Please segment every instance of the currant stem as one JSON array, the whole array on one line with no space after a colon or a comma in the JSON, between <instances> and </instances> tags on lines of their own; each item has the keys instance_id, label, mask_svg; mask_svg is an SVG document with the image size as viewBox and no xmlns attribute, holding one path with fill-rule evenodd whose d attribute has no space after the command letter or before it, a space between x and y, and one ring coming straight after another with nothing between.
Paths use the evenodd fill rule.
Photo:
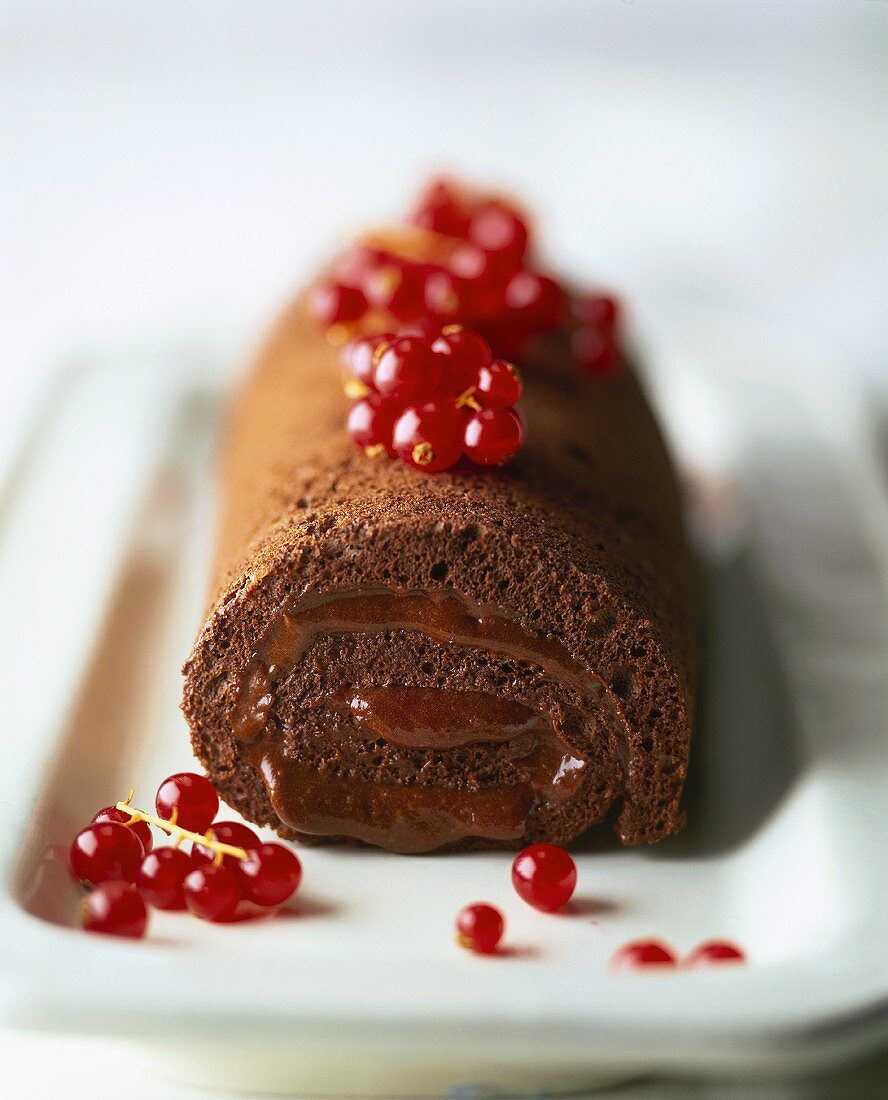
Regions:
<instances>
[{"instance_id":1,"label":"currant stem","mask_svg":"<svg viewBox=\"0 0 888 1100\"><path fill-rule=\"evenodd\" d=\"M396 258L414 262L445 262L453 251L454 241L433 231L414 226L398 225L388 225L367 232L358 238L358 243L364 247L388 253Z\"/></svg>"},{"instance_id":2,"label":"currant stem","mask_svg":"<svg viewBox=\"0 0 888 1100\"><path fill-rule=\"evenodd\" d=\"M372 392L369 386L366 385L357 379L349 378L344 380L343 385L344 393L349 399L356 400L366 396Z\"/></svg>"},{"instance_id":3,"label":"currant stem","mask_svg":"<svg viewBox=\"0 0 888 1100\"><path fill-rule=\"evenodd\" d=\"M196 833L180 826L174 822L146 812L132 806L128 800L116 803L116 808L131 815L131 822L144 821L159 828L171 836L175 837L179 844L184 840L190 840L210 849L219 855L230 855L240 859L246 858L248 854L247 850L241 847L226 844L215 839L211 828L204 834ZM132 799L134 791L130 796Z\"/></svg>"}]
</instances>

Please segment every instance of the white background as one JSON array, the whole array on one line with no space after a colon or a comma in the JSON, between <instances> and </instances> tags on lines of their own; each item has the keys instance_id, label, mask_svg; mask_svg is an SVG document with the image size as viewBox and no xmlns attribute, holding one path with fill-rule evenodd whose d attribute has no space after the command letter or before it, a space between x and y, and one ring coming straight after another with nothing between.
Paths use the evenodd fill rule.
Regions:
<instances>
[{"instance_id":1,"label":"white background","mask_svg":"<svg viewBox=\"0 0 888 1100\"><path fill-rule=\"evenodd\" d=\"M800 340L829 347L837 371L888 392L888 123L888 6L879 2L667 3L565 0L327 0L323 2L59 2L7 0L0 11L0 473L13 452L32 404L63 363L96 347L149 340L245 346L277 304L333 245L356 227L397 214L429 171L445 166L482 181L511 185L538 211L549 253L571 272L624 289L638 312L681 315L689 306L711 305L798 333ZM6 1075L29 1074L30 1095L85 1096L94 1071L84 1045L25 1043L5 1037L0 1044ZM124 1055L111 1055L126 1095L147 1095L149 1086L123 1078Z\"/></svg>"},{"instance_id":2,"label":"white background","mask_svg":"<svg viewBox=\"0 0 888 1100\"><path fill-rule=\"evenodd\" d=\"M150 335L254 334L281 297L351 228L398 213L429 170L446 165L480 180L511 184L538 210L546 242L560 266L625 289L636 306L712 302L754 312L837 348L842 370L887 376L888 189L888 9L880 2L620 2L616 0L380 0L155 2L8 0L0 11L2 357L0 361L0 436L8 435L36 378L85 345Z\"/></svg>"}]
</instances>

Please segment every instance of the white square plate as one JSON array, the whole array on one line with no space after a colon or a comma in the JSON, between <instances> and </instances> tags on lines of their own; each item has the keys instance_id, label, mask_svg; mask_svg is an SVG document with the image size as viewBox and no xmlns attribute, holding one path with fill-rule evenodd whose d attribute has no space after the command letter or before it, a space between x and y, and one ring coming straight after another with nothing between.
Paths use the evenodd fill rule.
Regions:
<instances>
[{"instance_id":1,"label":"white square plate","mask_svg":"<svg viewBox=\"0 0 888 1100\"><path fill-rule=\"evenodd\" d=\"M660 351L654 384L692 484L698 522L721 547L707 565L710 606L702 712L689 791L687 833L652 850L625 850L599 831L577 846L579 894L570 914L549 917L525 907L511 891L507 853L409 857L339 848L303 850L304 885L292 909L272 920L217 928L180 914L153 913L149 938L137 943L84 935L75 925L79 891L55 856L96 809L137 789L136 804L151 804L157 780L192 763L179 707L180 667L201 619L211 512L210 462L219 398L205 373L174 357L118 358L67 376L0 503L3 745L0 1013L7 1024L115 1035L163 1056L166 1073L234 1087L327 1094L463 1094L542 1093L650 1071L774 1070L848 1056L888 1035L888 957L883 912L886 895L888 604L885 570L888 522L864 403L819 375L787 375L781 351L719 343L718 369L700 373L687 352ZM660 936L685 952L704 938L727 936L746 947L748 966L658 974L612 974L607 960L625 939ZM507 912L509 951L499 958L475 958L453 944L453 917L462 904L483 898Z\"/></svg>"}]
</instances>

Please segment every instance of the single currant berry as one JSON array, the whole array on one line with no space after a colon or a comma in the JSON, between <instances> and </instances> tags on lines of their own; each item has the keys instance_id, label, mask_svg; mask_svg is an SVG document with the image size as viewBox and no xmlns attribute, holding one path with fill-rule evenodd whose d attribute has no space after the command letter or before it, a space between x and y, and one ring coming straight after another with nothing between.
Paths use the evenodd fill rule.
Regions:
<instances>
[{"instance_id":1,"label":"single currant berry","mask_svg":"<svg viewBox=\"0 0 888 1100\"><path fill-rule=\"evenodd\" d=\"M514 209L499 200L492 199L479 204L472 213L467 230L468 239L486 252L507 258L515 269L527 250L528 242L528 232L527 225Z\"/></svg>"},{"instance_id":2,"label":"single currant berry","mask_svg":"<svg viewBox=\"0 0 888 1100\"><path fill-rule=\"evenodd\" d=\"M158 815L164 819L173 820L180 826L193 832L204 833L210 825L218 812L219 804L218 794L210 781L200 774L183 772L172 775L163 781L157 791L155 803Z\"/></svg>"},{"instance_id":3,"label":"single currant berry","mask_svg":"<svg viewBox=\"0 0 888 1100\"><path fill-rule=\"evenodd\" d=\"M386 400L377 394L371 394L354 403L348 413L346 424L347 431L357 446L363 449L369 457L379 457L386 453L392 457L395 453L392 441L395 422L401 412L401 407L396 401Z\"/></svg>"},{"instance_id":4,"label":"single currant berry","mask_svg":"<svg viewBox=\"0 0 888 1100\"><path fill-rule=\"evenodd\" d=\"M619 351L610 334L600 329L583 326L575 330L571 338L571 351L576 362L592 374L601 378L612 377L620 372L621 360Z\"/></svg>"},{"instance_id":5,"label":"single currant berry","mask_svg":"<svg viewBox=\"0 0 888 1100\"><path fill-rule=\"evenodd\" d=\"M468 229L469 213L468 204L465 197L455 185L447 180L435 180L428 185L420 195L408 219L412 224L430 231L452 237L463 237Z\"/></svg>"},{"instance_id":6,"label":"single currant berry","mask_svg":"<svg viewBox=\"0 0 888 1100\"><path fill-rule=\"evenodd\" d=\"M180 910L185 908L184 880L193 868L191 856L181 849L170 846L161 846L150 853L143 859L136 877L136 884L143 898L154 907L165 910Z\"/></svg>"},{"instance_id":7,"label":"single currant berry","mask_svg":"<svg viewBox=\"0 0 888 1100\"><path fill-rule=\"evenodd\" d=\"M490 259L483 249L468 242L457 244L449 256L446 269L459 280L471 284L488 277L490 272Z\"/></svg>"},{"instance_id":8,"label":"single currant berry","mask_svg":"<svg viewBox=\"0 0 888 1100\"><path fill-rule=\"evenodd\" d=\"M504 272L502 259L470 243L458 245L450 256L447 267L452 289L459 304L459 311L464 317L474 321L491 317L502 309L505 284L513 272L512 268Z\"/></svg>"},{"instance_id":9,"label":"single currant berry","mask_svg":"<svg viewBox=\"0 0 888 1100\"><path fill-rule=\"evenodd\" d=\"M72 870L82 880L96 884L109 881L133 882L144 853L141 841L135 833L124 824L113 822L104 822L88 826L77 834L70 848L70 862Z\"/></svg>"},{"instance_id":10,"label":"single currant berry","mask_svg":"<svg viewBox=\"0 0 888 1100\"><path fill-rule=\"evenodd\" d=\"M309 302L311 313L320 324L327 327L337 324L348 324L357 321L367 312L368 304L364 293L359 288L328 280L316 285L311 292Z\"/></svg>"},{"instance_id":11,"label":"single currant berry","mask_svg":"<svg viewBox=\"0 0 888 1100\"><path fill-rule=\"evenodd\" d=\"M744 951L731 942L714 940L702 943L693 949L683 964L689 968L705 967L712 965L733 964L746 962L746 956Z\"/></svg>"},{"instance_id":12,"label":"single currant berry","mask_svg":"<svg viewBox=\"0 0 888 1100\"><path fill-rule=\"evenodd\" d=\"M377 335L360 337L346 344L340 354L340 362L347 375L362 386L372 390L373 384L373 369L380 354L382 345L390 343L394 338L394 333L383 333Z\"/></svg>"},{"instance_id":13,"label":"single currant berry","mask_svg":"<svg viewBox=\"0 0 888 1100\"><path fill-rule=\"evenodd\" d=\"M371 307L386 311L399 321L408 321L423 314L425 306L425 285L431 269L428 265L412 263L392 257L390 261L370 272L364 280L364 292Z\"/></svg>"},{"instance_id":14,"label":"single currant berry","mask_svg":"<svg viewBox=\"0 0 888 1100\"><path fill-rule=\"evenodd\" d=\"M490 321L485 321L482 326L485 337L492 347L496 349L498 357L510 362L523 359L526 353L528 341L534 334L515 322L506 311Z\"/></svg>"},{"instance_id":15,"label":"single currant berry","mask_svg":"<svg viewBox=\"0 0 888 1100\"><path fill-rule=\"evenodd\" d=\"M84 929L93 932L135 938L143 938L147 927L148 917L146 903L135 888L122 882L108 882L96 887L83 901L81 907L81 918Z\"/></svg>"},{"instance_id":16,"label":"single currant berry","mask_svg":"<svg viewBox=\"0 0 888 1100\"><path fill-rule=\"evenodd\" d=\"M512 363L500 359L496 359L480 369L474 381L475 396L483 406L511 408L521 397L523 388L519 371Z\"/></svg>"},{"instance_id":17,"label":"single currant berry","mask_svg":"<svg viewBox=\"0 0 888 1100\"><path fill-rule=\"evenodd\" d=\"M302 871L300 861L290 849L276 843L263 843L251 850L245 859L239 861L238 871L244 896L258 905L270 907L282 904L296 891L301 881Z\"/></svg>"},{"instance_id":18,"label":"single currant berry","mask_svg":"<svg viewBox=\"0 0 888 1100\"><path fill-rule=\"evenodd\" d=\"M233 821L219 821L213 823L207 833L215 840L221 843L249 850L258 846L260 842L258 835L250 828L241 822ZM218 854L212 848L195 843L191 851L193 865L215 862ZM222 863L235 871L240 863L240 857L227 854L223 856Z\"/></svg>"},{"instance_id":19,"label":"single currant berry","mask_svg":"<svg viewBox=\"0 0 888 1100\"><path fill-rule=\"evenodd\" d=\"M222 865L206 864L190 870L184 881L184 894L187 907L194 914L204 919L216 922L228 920L233 916L242 896L239 876L236 872Z\"/></svg>"},{"instance_id":20,"label":"single currant berry","mask_svg":"<svg viewBox=\"0 0 888 1100\"><path fill-rule=\"evenodd\" d=\"M668 946L659 941L653 940L641 940L630 942L619 948L612 957L611 964L614 969L621 970L641 969L650 967L675 968L678 961L676 953Z\"/></svg>"},{"instance_id":21,"label":"single currant berry","mask_svg":"<svg viewBox=\"0 0 888 1100\"><path fill-rule=\"evenodd\" d=\"M571 300L571 312L575 318L585 326L610 331L614 329L619 318L619 305L616 299L607 295L588 294Z\"/></svg>"},{"instance_id":22,"label":"single currant berry","mask_svg":"<svg viewBox=\"0 0 888 1100\"><path fill-rule=\"evenodd\" d=\"M412 336L399 337L385 348L374 368L373 377L374 388L381 395L404 404L430 397L437 393L441 381L442 367L439 356L433 354L426 339Z\"/></svg>"},{"instance_id":23,"label":"single currant berry","mask_svg":"<svg viewBox=\"0 0 888 1100\"><path fill-rule=\"evenodd\" d=\"M479 372L491 362L492 355L489 345L480 335L461 326L454 325L444 329L430 346L442 365L442 375L441 388L444 392L459 395L476 383Z\"/></svg>"},{"instance_id":24,"label":"single currant berry","mask_svg":"<svg viewBox=\"0 0 888 1100\"><path fill-rule=\"evenodd\" d=\"M145 853L151 852L153 845L153 837L149 824L143 820L131 821L131 814L114 806L110 806L102 809L93 816L91 823L113 822L123 824L133 831L139 839Z\"/></svg>"},{"instance_id":25,"label":"single currant berry","mask_svg":"<svg viewBox=\"0 0 888 1100\"><path fill-rule=\"evenodd\" d=\"M438 401L407 408L394 424L393 445L397 453L405 462L419 470L429 473L443 471L455 465L462 453L463 415L452 402Z\"/></svg>"},{"instance_id":26,"label":"single currant berry","mask_svg":"<svg viewBox=\"0 0 888 1100\"><path fill-rule=\"evenodd\" d=\"M504 933L505 925L504 918L498 909L486 903L474 903L463 908L458 914L456 919L457 941L459 945L480 954L490 954L495 953Z\"/></svg>"},{"instance_id":27,"label":"single currant berry","mask_svg":"<svg viewBox=\"0 0 888 1100\"><path fill-rule=\"evenodd\" d=\"M543 332L555 327L561 319L563 311L563 291L553 279L532 270L526 269L515 274L506 287L505 300L507 308L527 331Z\"/></svg>"},{"instance_id":28,"label":"single currant berry","mask_svg":"<svg viewBox=\"0 0 888 1100\"><path fill-rule=\"evenodd\" d=\"M472 462L482 466L500 466L513 457L521 447L524 437L524 426L521 418L513 408L482 408L470 416L465 424L463 445L465 454Z\"/></svg>"},{"instance_id":29,"label":"single currant berry","mask_svg":"<svg viewBox=\"0 0 888 1100\"><path fill-rule=\"evenodd\" d=\"M563 907L570 899L576 887L577 872L574 860L562 847L548 843L538 843L529 846L519 853L512 864L512 881L515 889L521 898L530 905L545 912L553 912Z\"/></svg>"}]
</instances>

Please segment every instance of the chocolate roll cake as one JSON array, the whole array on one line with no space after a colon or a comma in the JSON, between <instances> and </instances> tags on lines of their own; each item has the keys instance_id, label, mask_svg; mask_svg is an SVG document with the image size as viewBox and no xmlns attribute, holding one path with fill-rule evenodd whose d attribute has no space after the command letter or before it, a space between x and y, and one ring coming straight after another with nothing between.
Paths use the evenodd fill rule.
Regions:
<instances>
[{"instance_id":1,"label":"chocolate roll cake","mask_svg":"<svg viewBox=\"0 0 888 1100\"><path fill-rule=\"evenodd\" d=\"M301 298L283 316L233 405L221 466L221 508L210 613L185 668L184 704L195 751L224 799L248 819L300 840L345 839L406 853L448 848L511 847L540 839L563 844L609 817L624 844L652 843L679 829L694 698L696 646L692 565L682 532L678 491L663 443L636 377L629 369L603 382L577 368L562 328L531 344L522 361L527 442L511 465L487 470L462 464L444 473L427 474L397 460L368 458L347 438L338 357Z\"/></svg>"}]
</instances>

